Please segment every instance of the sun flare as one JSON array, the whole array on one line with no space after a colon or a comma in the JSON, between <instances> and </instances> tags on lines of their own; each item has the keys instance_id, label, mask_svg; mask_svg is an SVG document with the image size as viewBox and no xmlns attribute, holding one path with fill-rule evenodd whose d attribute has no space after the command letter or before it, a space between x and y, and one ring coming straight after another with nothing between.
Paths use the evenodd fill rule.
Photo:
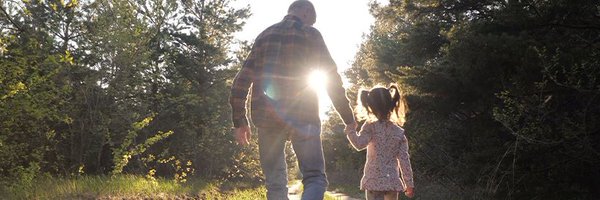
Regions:
<instances>
[{"instance_id":1,"label":"sun flare","mask_svg":"<svg viewBox=\"0 0 600 200\"><path fill-rule=\"evenodd\" d=\"M325 91L325 87L327 83L327 78L325 74L321 71L315 70L309 75L308 81L310 88L318 92Z\"/></svg>"},{"instance_id":2,"label":"sun flare","mask_svg":"<svg viewBox=\"0 0 600 200\"><path fill-rule=\"evenodd\" d=\"M330 108L331 101L330 100L326 90L327 82L327 77L325 73L321 71L316 70L312 72L311 73L308 78L308 84L311 89L316 91L319 101L319 110L321 119L326 119L327 117L326 113Z\"/></svg>"}]
</instances>

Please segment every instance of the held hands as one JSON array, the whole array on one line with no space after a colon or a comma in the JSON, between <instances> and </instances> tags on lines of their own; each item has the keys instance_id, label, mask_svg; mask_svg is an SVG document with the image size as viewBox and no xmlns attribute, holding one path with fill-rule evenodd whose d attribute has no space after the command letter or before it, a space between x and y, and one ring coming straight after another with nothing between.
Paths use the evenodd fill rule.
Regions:
<instances>
[{"instance_id":1,"label":"held hands","mask_svg":"<svg viewBox=\"0 0 600 200\"><path fill-rule=\"evenodd\" d=\"M413 187L410 187L406 188L406 189L404 193L405 193L405 194L408 198L412 198L414 195L414 189Z\"/></svg>"},{"instance_id":2,"label":"held hands","mask_svg":"<svg viewBox=\"0 0 600 200\"><path fill-rule=\"evenodd\" d=\"M344 131L345 134L349 134L355 132L358 126L357 122L356 121L354 122L346 125Z\"/></svg>"},{"instance_id":3,"label":"held hands","mask_svg":"<svg viewBox=\"0 0 600 200\"><path fill-rule=\"evenodd\" d=\"M249 141L251 137L251 130L249 126L247 125L243 126L241 126L237 128L235 128L234 132L236 141L238 144L244 146L249 144Z\"/></svg>"}]
</instances>

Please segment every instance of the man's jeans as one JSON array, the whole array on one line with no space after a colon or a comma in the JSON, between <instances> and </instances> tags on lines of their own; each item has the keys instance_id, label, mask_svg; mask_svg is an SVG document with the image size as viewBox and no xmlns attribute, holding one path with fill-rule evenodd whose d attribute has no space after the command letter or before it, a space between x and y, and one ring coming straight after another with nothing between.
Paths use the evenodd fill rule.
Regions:
<instances>
[{"instance_id":1,"label":"man's jeans","mask_svg":"<svg viewBox=\"0 0 600 200\"><path fill-rule=\"evenodd\" d=\"M302 126L296 126L285 128L258 128L258 140L261 166L266 179L267 199L272 200L287 200L288 191L287 184L287 165L285 159L285 143L288 138L290 139L299 164L299 168L303 178L304 191L302 195L302 200L316 200L323 199L328 184L325 173L325 168L323 152L320 134L320 125L304 125Z\"/></svg>"}]
</instances>

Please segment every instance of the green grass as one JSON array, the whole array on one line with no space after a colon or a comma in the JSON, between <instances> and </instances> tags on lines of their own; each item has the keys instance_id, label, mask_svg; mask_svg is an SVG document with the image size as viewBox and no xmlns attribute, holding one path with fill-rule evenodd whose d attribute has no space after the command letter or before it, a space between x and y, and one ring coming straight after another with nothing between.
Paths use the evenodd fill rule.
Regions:
<instances>
[{"instance_id":1,"label":"green grass","mask_svg":"<svg viewBox=\"0 0 600 200\"><path fill-rule=\"evenodd\" d=\"M262 199L266 199L266 191L264 187L258 187L260 188L256 188L237 190L237 189L233 191L231 195L225 195L224 199L239 200L251 200Z\"/></svg>"},{"instance_id":2,"label":"green grass","mask_svg":"<svg viewBox=\"0 0 600 200\"><path fill-rule=\"evenodd\" d=\"M85 176L67 179L61 178L39 178L28 184L13 184L0 188L0 196L4 199L96 199L100 198L105 199L187 199L191 198L210 199L231 199L235 200L256 199L265 199L265 191L264 187L257 187L250 184L238 183L220 183L216 181L196 180L192 180L185 183L178 183L172 180L158 179L152 181L141 176L125 175L118 176Z\"/></svg>"},{"instance_id":3,"label":"green grass","mask_svg":"<svg viewBox=\"0 0 600 200\"><path fill-rule=\"evenodd\" d=\"M222 182L206 180L190 180L185 183L178 183L172 180L160 179L150 180L142 176L126 175L119 175L117 176L85 176L70 178L53 178L49 177L36 179L30 183L11 184L10 186L2 186L0 189L0 199L188 199L192 198L201 199L212 199L245 200L266 199L266 190L264 186L256 186L255 184L234 182ZM335 198L326 194L325 200L335 200Z\"/></svg>"},{"instance_id":4,"label":"green grass","mask_svg":"<svg viewBox=\"0 0 600 200\"><path fill-rule=\"evenodd\" d=\"M325 193L324 200L339 200L337 199L336 198L326 194Z\"/></svg>"}]
</instances>

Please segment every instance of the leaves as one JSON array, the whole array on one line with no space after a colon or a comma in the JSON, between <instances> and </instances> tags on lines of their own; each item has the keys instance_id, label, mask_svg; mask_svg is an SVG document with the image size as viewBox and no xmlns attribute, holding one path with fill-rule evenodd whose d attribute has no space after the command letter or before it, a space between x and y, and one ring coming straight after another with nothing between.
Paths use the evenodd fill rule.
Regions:
<instances>
[{"instance_id":1,"label":"leaves","mask_svg":"<svg viewBox=\"0 0 600 200\"><path fill-rule=\"evenodd\" d=\"M84 1L71 0L67 1L3 1L0 5L7 13L0 18L0 58L0 138L0 160L0 178L10 180L21 173L12 169L26 168L35 164L40 166L39 172L57 175L127 173L147 174L153 169L151 176L176 176L179 182L194 174L210 177L224 177L231 173L221 167L243 162L233 158L241 149L230 144L231 139L227 102L229 87L226 82L235 74L230 68L235 58L230 57L228 49L233 42L233 33L241 29L242 20L248 16L248 9L237 10L229 7L228 1L217 0L205 1L110 1L106 0ZM172 157L178 158L179 166L170 165L176 161L158 162Z\"/></svg>"},{"instance_id":2,"label":"leaves","mask_svg":"<svg viewBox=\"0 0 600 200\"><path fill-rule=\"evenodd\" d=\"M421 185L434 189L432 193L444 194L453 193L463 195L458 197L427 194L421 197L428 199L462 198L466 196L477 199L502 198L588 198L597 196L599 158L600 128L594 122L600 119L599 89L597 80L600 43L597 14L598 3L590 1L434 1L411 0L407 1L391 1L386 7L374 3L371 9L377 20L372 30L361 47L356 60L347 74L357 86L369 87L379 83L398 82L407 93L410 110L406 126L412 150L418 177L426 178ZM572 187L553 187L568 182Z\"/></svg>"}]
</instances>

